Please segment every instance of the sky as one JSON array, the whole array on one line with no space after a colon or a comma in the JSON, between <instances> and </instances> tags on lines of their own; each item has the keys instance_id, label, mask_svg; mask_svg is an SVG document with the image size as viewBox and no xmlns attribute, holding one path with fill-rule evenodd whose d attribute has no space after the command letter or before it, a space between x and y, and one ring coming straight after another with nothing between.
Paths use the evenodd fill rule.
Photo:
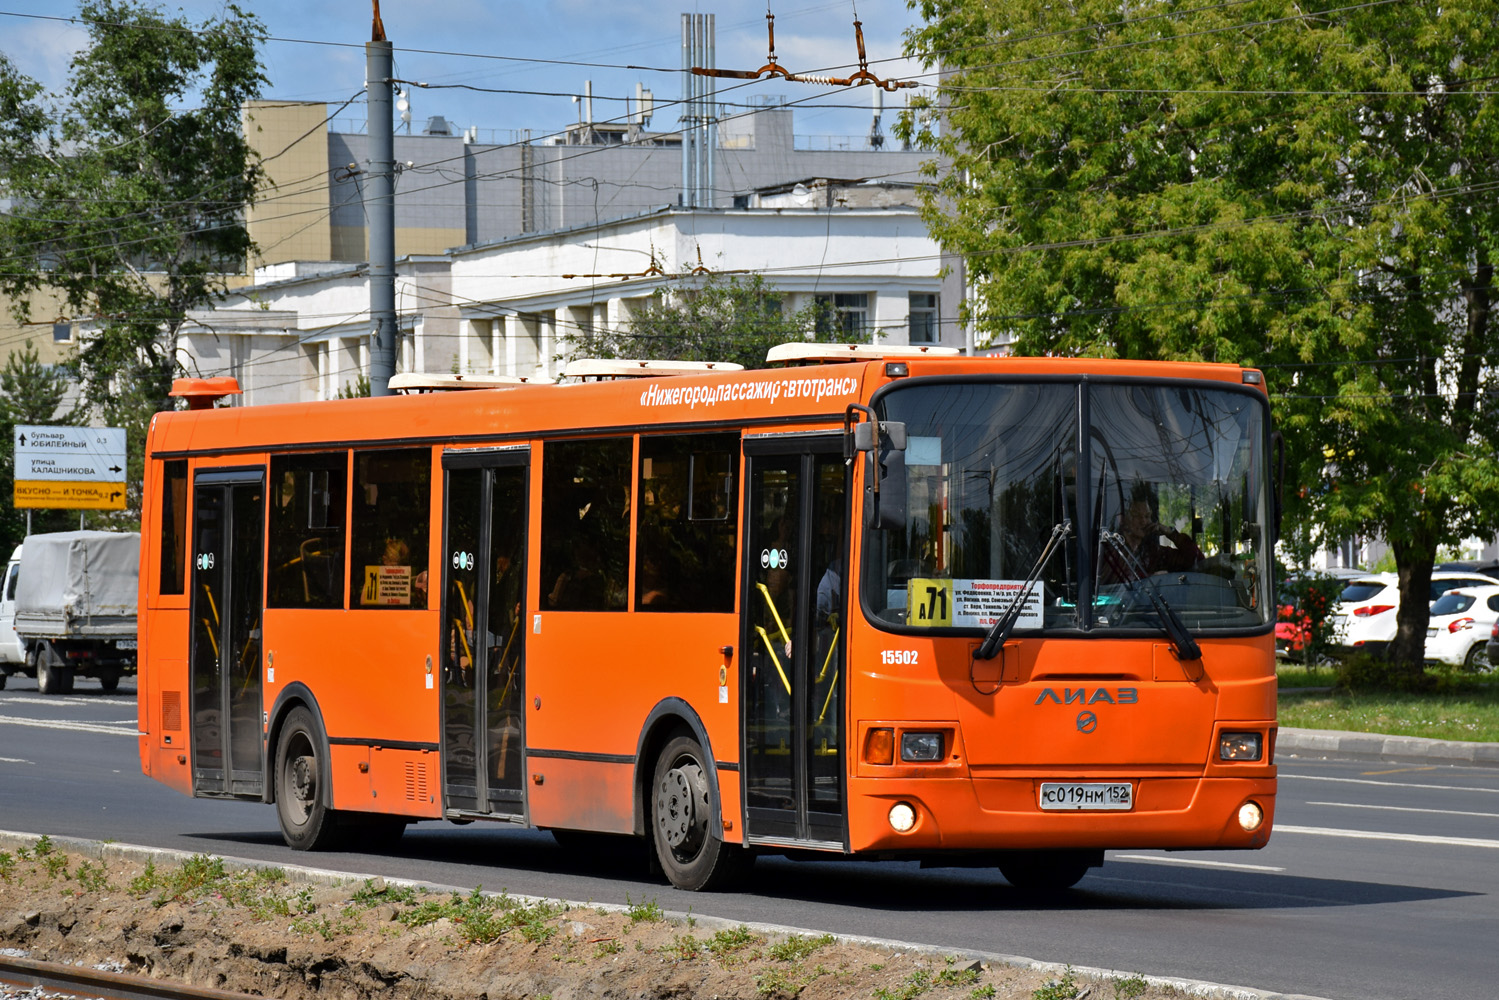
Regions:
<instances>
[{"instance_id":1,"label":"sky","mask_svg":"<svg viewBox=\"0 0 1499 1000\"><path fill-rule=\"evenodd\" d=\"M676 4L633 0L382 0L381 13L387 36L394 46L397 78L430 85L408 88L412 130L420 132L430 116L441 115L459 129L478 127L481 141L506 141L521 129L538 139L579 120L585 82L592 81L595 121L621 115L638 82L653 93L658 108L650 129L664 132L678 127L675 101L682 97L681 13L714 13L718 67L755 70L767 63L766 3L680 0ZM370 38L370 0L242 0L239 5L260 17L270 38L262 52L269 82L266 98L343 104L364 86L364 42ZM856 8L863 27L870 70L882 79L935 79L901 56L903 34L916 18L902 0L771 0L778 64L793 72L846 76L858 67L853 22ZM88 40L84 25L67 19L77 14L76 0L0 0L0 48L20 70L56 93L66 85L70 58ZM732 106L781 97L796 103L795 133L799 136L862 136L870 132L874 87L845 89L800 83L719 80L719 100ZM197 24L223 12L222 2L178 0L160 6ZM888 135L908 92L884 93L883 131ZM362 96L338 116L346 131L362 130L365 113ZM485 93L466 88L528 92Z\"/></svg>"}]
</instances>

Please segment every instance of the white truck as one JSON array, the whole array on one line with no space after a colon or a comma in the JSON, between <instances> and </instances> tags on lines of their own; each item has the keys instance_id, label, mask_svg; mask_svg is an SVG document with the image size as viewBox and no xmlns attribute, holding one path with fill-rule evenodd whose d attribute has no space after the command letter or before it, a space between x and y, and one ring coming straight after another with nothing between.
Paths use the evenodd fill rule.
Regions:
<instances>
[{"instance_id":1,"label":"white truck","mask_svg":"<svg viewBox=\"0 0 1499 1000\"><path fill-rule=\"evenodd\" d=\"M96 678L105 692L116 691L122 674L136 670L139 534L131 532L71 531L28 536L12 555L0 594L0 689L9 674L34 675L43 694L69 693L79 676Z\"/></svg>"}]
</instances>

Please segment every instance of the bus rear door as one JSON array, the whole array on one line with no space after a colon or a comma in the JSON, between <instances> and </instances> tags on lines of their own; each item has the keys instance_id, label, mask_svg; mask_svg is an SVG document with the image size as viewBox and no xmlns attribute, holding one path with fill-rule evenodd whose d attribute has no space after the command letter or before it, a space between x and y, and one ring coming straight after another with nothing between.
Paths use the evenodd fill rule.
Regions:
<instances>
[{"instance_id":1,"label":"bus rear door","mask_svg":"<svg viewBox=\"0 0 1499 1000\"><path fill-rule=\"evenodd\" d=\"M743 749L747 839L751 842L843 848L845 844L843 699L844 585L848 530L846 472L840 436L745 439L749 479L741 647L745 651Z\"/></svg>"},{"instance_id":2,"label":"bus rear door","mask_svg":"<svg viewBox=\"0 0 1499 1000\"><path fill-rule=\"evenodd\" d=\"M264 535L264 469L199 472L194 481L192 623L190 666L192 681L192 762L194 794L208 796L260 797L263 791L262 646Z\"/></svg>"},{"instance_id":3,"label":"bus rear door","mask_svg":"<svg viewBox=\"0 0 1499 1000\"><path fill-rule=\"evenodd\" d=\"M524 636L522 619L526 558L528 450L512 449L503 451L453 451L445 454L445 543L443 551L442 663L442 738L445 809L449 812L525 818L523 752Z\"/></svg>"}]
</instances>

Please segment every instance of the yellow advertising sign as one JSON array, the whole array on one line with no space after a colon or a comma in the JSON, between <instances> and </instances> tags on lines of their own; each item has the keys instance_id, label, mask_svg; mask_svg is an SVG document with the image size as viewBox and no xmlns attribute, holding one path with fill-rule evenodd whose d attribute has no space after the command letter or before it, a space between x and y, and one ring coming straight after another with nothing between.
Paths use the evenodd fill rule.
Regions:
<instances>
[{"instance_id":1,"label":"yellow advertising sign","mask_svg":"<svg viewBox=\"0 0 1499 1000\"><path fill-rule=\"evenodd\" d=\"M17 479L14 483L13 504L14 508L55 508L124 510L126 506L125 482L33 481Z\"/></svg>"},{"instance_id":2,"label":"yellow advertising sign","mask_svg":"<svg viewBox=\"0 0 1499 1000\"><path fill-rule=\"evenodd\" d=\"M908 625L919 627L948 627L952 625L953 615L953 580L949 578L913 578L908 581Z\"/></svg>"}]
</instances>

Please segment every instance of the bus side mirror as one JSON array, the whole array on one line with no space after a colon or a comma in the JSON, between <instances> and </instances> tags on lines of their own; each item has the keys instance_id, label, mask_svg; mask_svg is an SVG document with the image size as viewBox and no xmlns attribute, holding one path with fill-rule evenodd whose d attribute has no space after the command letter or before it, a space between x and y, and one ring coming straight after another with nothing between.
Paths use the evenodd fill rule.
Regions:
<instances>
[{"instance_id":1,"label":"bus side mirror","mask_svg":"<svg viewBox=\"0 0 1499 1000\"><path fill-rule=\"evenodd\" d=\"M856 449L867 452L865 483L865 524L870 530L903 529L906 522L906 481L904 456L907 444L907 431L905 423L889 421L879 424L879 444L875 448L873 424L859 424L854 427ZM861 445L866 441L870 445L866 448Z\"/></svg>"}]
</instances>

